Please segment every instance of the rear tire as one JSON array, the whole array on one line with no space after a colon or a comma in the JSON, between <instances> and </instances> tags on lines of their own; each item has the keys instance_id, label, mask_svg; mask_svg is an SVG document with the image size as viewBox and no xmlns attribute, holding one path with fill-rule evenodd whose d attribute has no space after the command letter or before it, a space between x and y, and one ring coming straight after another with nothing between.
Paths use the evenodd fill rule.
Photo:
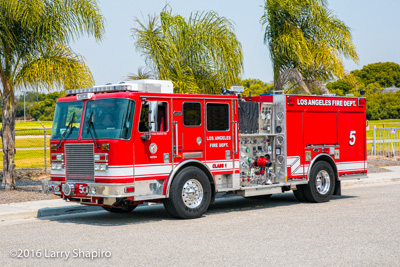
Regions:
<instances>
[{"instance_id":1,"label":"rear tire","mask_svg":"<svg viewBox=\"0 0 400 267\"><path fill-rule=\"evenodd\" d=\"M163 204L168 213L173 217L183 219L191 219L201 217L203 213L207 210L210 204L212 196L211 187L209 180L205 173L196 167L190 166L179 172L172 182L170 190L169 198L164 200Z\"/></svg>"},{"instance_id":2,"label":"rear tire","mask_svg":"<svg viewBox=\"0 0 400 267\"><path fill-rule=\"evenodd\" d=\"M332 168L330 164L324 161L318 161L313 167L310 174L308 186L307 184L303 189L305 198L310 202L320 203L323 202L328 202L332 196L335 188L335 175Z\"/></svg>"},{"instance_id":3,"label":"rear tire","mask_svg":"<svg viewBox=\"0 0 400 267\"><path fill-rule=\"evenodd\" d=\"M133 211L138 205L130 205L128 209L112 207L110 206L102 206L103 209L111 213L120 213L118 214L125 213L129 213Z\"/></svg>"}]
</instances>

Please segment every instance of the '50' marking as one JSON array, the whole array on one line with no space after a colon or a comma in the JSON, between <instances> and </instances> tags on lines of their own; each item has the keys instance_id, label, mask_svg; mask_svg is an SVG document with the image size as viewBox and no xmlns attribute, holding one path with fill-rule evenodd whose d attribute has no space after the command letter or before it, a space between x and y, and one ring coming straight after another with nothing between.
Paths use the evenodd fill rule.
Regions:
<instances>
[{"instance_id":1,"label":"'50' marking","mask_svg":"<svg viewBox=\"0 0 400 267\"><path fill-rule=\"evenodd\" d=\"M88 187L86 185L80 184L78 189L80 194L87 194L88 192Z\"/></svg>"}]
</instances>

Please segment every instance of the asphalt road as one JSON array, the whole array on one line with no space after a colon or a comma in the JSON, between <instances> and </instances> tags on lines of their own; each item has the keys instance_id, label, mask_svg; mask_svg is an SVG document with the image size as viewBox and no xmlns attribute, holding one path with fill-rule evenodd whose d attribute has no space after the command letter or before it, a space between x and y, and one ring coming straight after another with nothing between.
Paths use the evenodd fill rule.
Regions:
<instances>
[{"instance_id":1,"label":"asphalt road","mask_svg":"<svg viewBox=\"0 0 400 267\"><path fill-rule=\"evenodd\" d=\"M118 215L108 213L104 211L73 215L7 222L0 224L0 266L54 266L55 264L97 266L109 265L118 266L294 266L400 266L400 181L391 183L351 186L342 188L343 196L333 198L329 203L317 204L300 204L294 198L292 193L274 195L269 201L244 199L239 197L218 200L202 218L194 220L179 220L171 219L161 206L140 207L130 214Z\"/></svg>"}]
</instances>

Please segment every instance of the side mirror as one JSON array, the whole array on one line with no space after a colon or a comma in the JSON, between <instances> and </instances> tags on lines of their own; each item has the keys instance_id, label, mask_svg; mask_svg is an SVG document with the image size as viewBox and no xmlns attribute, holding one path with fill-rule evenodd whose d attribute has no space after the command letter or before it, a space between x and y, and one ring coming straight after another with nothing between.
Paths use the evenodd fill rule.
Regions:
<instances>
[{"instance_id":1,"label":"side mirror","mask_svg":"<svg viewBox=\"0 0 400 267\"><path fill-rule=\"evenodd\" d=\"M149 108L147 113L148 115L147 121L148 125L148 132L140 137L143 141L147 141L151 139L151 134L152 130L157 131L157 117L158 105L158 101L146 101L146 105L147 103Z\"/></svg>"},{"instance_id":2,"label":"side mirror","mask_svg":"<svg viewBox=\"0 0 400 267\"><path fill-rule=\"evenodd\" d=\"M144 135L143 134L140 138L144 141L147 141L151 139L151 126L149 126L148 129L148 133Z\"/></svg>"},{"instance_id":3,"label":"side mirror","mask_svg":"<svg viewBox=\"0 0 400 267\"><path fill-rule=\"evenodd\" d=\"M152 110L149 109L148 114L148 134L144 136L148 139L144 140L146 141L151 139L151 116Z\"/></svg>"},{"instance_id":4,"label":"side mirror","mask_svg":"<svg viewBox=\"0 0 400 267\"><path fill-rule=\"evenodd\" d=\"M150 140L149 135L144 135L140 136L141 140L146 141Z\"/></svg>"}]
</instances>

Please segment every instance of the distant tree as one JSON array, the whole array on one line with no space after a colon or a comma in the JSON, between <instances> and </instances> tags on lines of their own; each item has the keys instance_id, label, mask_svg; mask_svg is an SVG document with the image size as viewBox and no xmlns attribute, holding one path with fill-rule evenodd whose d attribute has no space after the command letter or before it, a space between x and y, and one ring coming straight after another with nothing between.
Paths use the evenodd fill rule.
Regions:
<instances>
[{"instance_id":1,"label":"distant tree","mask_svg":"<svg viewBox=\"0 0 400 267\"><path fill-rule=\"evenodd\" d=\"M47 121L49 121L53 119L55 108L56 102L58 98L65 95L65 93L63 92L51 92L53 93L45 94L40 94L39 97L39 103L35 103L31 106L29 110L29 114L36 120Z\"/></svg>"},{"instance_id":2,"label":"distant tree","mask_svg":"<svg viewBox=\"0 0 400 267\"><path fill-rule=\"evenodd\" d=\"M326 0L265 0L264 11L261 21L265 27L264 42L269 46L274 72L274 79L275 89L290 91L300 88L307 93L316 92L329 92L323 83L336 77L341 78L346 74L342 61L342 56L357 62L358 58L352 39L350 29L328 9Z\"/></svg>"},{"instance_id":3,"label":"distant tree","mask_svg":"<svg viewBox=\"0 0 400 267\"><path fill-rule=\"evenodd\" d=\"M351 72L356 78L360 82L366 86L372 83L378 83L382 87L389 87L393 85L400 88L400 65L392 62L385 62L383 63L375 63L364 66L361 70L355 70Z\"/></svg>"},{"instance_id":4,"label":"distant tree","mask_svg":"<svg viewBox=\"0 0 400 267\"><path fill-rule=\"evenodd\" d=\"M233 24L229 20L213 11L205 12L192 12L188 20L179 15L173 15L170 7L166 6L160 14L160 17L149 17L148 21L135 20L138 26L132 29L132 35L136 41L136 47L145 58L148 66L152 68L156 78L164 80L171 80L177 93L220 93L223 86L228 88L233 84L237 84L241 73L243 69L242 48L236 36Z\"/></svg>"},{"instance_id":5,"label":"distant tree","mask_svg":"<svg viewBox=\"0 0 400 267\"><path fill-rule=\"evenodd\" d=\"M354 85L342 79L338 79L338 80L328 83L326 86L330 92L339 96L343 96L347 94L351 94L356 88Z\"/></svg>"},{"instance_id":6,"label":"distant tree","mask_svg":"<svg viewBox=\"0 0 400 267\"><path fill-rule=\"evenodd\" d=\"M351 85L342 80L337 80L337 81L330 83L329 83L326 85L329 91L334 94L343 96L344 95L348 93L350 93L348 92L354 88L352 85Z\"/></svg>"},{"instance_id":7,"label":"distant tree","mask_svg":"<svg viewBox=\"0 0 400 267\"><path fill-rule=\"evenodd\" d=\"M394 93L387 93L383 94L379 93L375 93L367 95L367 119L371 119L375 120L382 119L400 119L400 91Z\"/></svg>"},{"instance_id":8,"label":"distant tree","mask_svg":"<svg viewBox=\"0 0 400 267\"><path fill-rule=\"evenodd\" d=\"M264 94L271 93L273 92L273 87L274 87L272 83L266 83L258 79L244 79L246 80L241 80L239 84L244 87L244 91L243 94L247 96L249 95L249 91L251 94L253 96Z\"/></svg>"},{"instance_id":9,"label":"distant tree","mask_svg":"<svg viewBox=\"0 0 400 267\"><path fill-rule=\"evenodd\" d=\"M0 77L2 88L1 94L2 102L2 116L3 120L2 129L3 176L2 187L8 189L16 186L13 174L15 165L14 161L15 147L15 124L16 100L15 91L24 88L59 88L88 87L93 84L93 79L90 71L85 64L81 56L73 52L69 46L69 42L84 34L96 36L97 41L101 39L104 30L103 17L100 13L96 0L34 0L29 1L11 0L0 0Z\"/></svg>"},{"instance_id":10,"label":"distant tree","mask_svg":"<svg viewBox=\"0 0 400 267\"><path fill-rule=\"evenodd\" d=\"M26 92L22 92L19 96L18 98L18 102L23 102L24 100L24 93L25 95L25 101L28 102L35 102L37 101L38 93L39 92L27 91Z\"/></svg>"},{"instance_id":11,"label":"distant tree","mask_svg":"<svg viewBox=\"0 0 400 267\"><path fill-rule=\"evenodd\" d=\"M45 93L39 94L39 101L44 101L49 99L55 101L60 97L63 96L65 96L65 92L63 91L58 91L50 93L44 94Z\"/></svg>"}]
</instances>

